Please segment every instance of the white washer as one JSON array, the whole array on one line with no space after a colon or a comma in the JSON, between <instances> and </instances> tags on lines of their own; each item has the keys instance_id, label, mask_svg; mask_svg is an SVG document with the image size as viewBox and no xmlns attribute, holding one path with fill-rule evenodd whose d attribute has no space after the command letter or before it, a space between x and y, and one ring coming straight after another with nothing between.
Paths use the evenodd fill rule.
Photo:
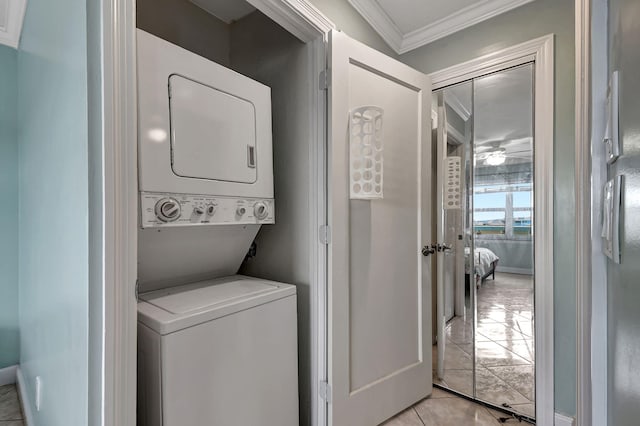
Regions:
<instances>
[{"instance_id":1,"label":"white washer","mask_svg":"<svg viewBox=\"0 0 640 426\"><path fill-rule=\"evenodd\" d=\"M245 425L290 426L298 425L298 403L296 301L295 286L237 275L141 294L138 309L138 384L138 426L226 426Z\"/></svg>"}]
</instances>

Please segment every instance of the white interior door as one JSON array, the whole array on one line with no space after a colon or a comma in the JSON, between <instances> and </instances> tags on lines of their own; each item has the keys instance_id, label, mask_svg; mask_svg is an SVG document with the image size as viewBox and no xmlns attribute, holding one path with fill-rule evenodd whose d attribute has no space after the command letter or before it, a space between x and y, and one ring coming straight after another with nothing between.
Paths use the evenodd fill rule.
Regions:
<instances>
[{"instance_id":1,"label":"white interior door","mask_svg":"<svg viewBox=\"0 0 640 426\"><path fill-rule=\"evenodd\" d=\"M332 236L329 248L329 381L331 386L330 421L333 426L374 426L430 394L432 390L431 313L431 256L423 257L420 247L431 243L431 134L430 129L431 85L428 77L338 32L332 32L330 39L331 84L329 91L329 220ZM356 135L361 129L349 127L351 111L364 106L377 107L383 117L377 124L382 134L382 199L351 199L350 164L360 153L358 146L351 146L350 133Z\"/></svg>"}]
</instances>

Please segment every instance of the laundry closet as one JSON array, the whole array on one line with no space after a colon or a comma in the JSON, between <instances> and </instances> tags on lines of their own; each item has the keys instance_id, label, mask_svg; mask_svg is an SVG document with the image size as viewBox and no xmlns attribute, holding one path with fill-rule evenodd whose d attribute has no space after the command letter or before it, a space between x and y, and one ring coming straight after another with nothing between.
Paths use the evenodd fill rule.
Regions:
<instances>
[{"instance_id":1,"label":"laundry closet","mask_svg":"<svg viewBox=\"0 0 640 426\"><path fill-rule=\"evenodd\" d=\"M238 1L141 0L137 2L138 169L139 209L138 253L138 424L150 426L196 424L259 424L298 425L300 416L310 417L310 266L309 183L311 155L310 117L312 78L309 66L310 45L303 43L247 3Z\"/></svg>"},{"instance_id":2,"label":"laundry closet","mask_svg":"<svg viewBox=\"0 0 640 426\"><path fill-rule=\"evenodd\" d=\"M137 68L140 225L138 233L138 342L139 372L138 405L139 423L164 426L213 424L369 426L379 424L431 393L431 258L423 250L431 241L431 85L429 77L338 32L310 5L279 4L277 11L259 0L249 0L269 16L238 0L139 0L137 6Z\"/></svg>"}]
</instances>

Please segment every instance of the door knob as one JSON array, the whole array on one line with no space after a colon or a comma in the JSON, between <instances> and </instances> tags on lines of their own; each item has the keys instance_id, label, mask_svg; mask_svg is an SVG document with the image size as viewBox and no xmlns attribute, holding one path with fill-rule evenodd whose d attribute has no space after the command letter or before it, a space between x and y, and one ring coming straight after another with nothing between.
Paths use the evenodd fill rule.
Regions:
<instances>
[{"instance_id":1,"label":"door knob","mask_svg":"<svg viewBox=\"0 0 640 426\"><path fill-rule=\"evenodd\" d=\"M437 252L443 252L450 251L452 250L452 246L447 244L432 244L429 246L424 246L422 249L422 254L425 256L436 253Z\"/></svg>"},{"instance_id":2,"label":"door knob","mask_svg":"<svg viewBox=\"0 0 640 426\"><path fill-rule=\"evenodd\" d=\"M423 255L425 257L435 253L436 251L436 250L433 246L423 246L422 250L421 251Z\"/></svg>"}]
</instances>

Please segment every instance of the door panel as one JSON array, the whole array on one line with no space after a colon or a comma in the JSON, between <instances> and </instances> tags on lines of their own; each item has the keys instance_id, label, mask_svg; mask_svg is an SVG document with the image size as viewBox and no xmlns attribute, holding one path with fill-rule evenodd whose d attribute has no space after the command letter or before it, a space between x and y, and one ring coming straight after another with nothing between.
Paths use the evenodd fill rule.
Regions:
<instances>
[{"instance_id":1,"label":"door panel","mask_svg":"<svg viewBox=\"0 0 640 426\"><path fill-rule=\"evenodd\" d=\"M422 256L420 248L430 242L430 170L422 166L430 164L430 131L431 91L428 77L335 31L331 36L330 138L329 222L332 228L332 240L329 247L329 378L332 389L331 417L333 425L376 425L431 393L431 259ZM383 109L382 129L383 147L383 198L370 200L350 199L350 168L349 115L351 110L364 106L376 106Z\"/></svg>"}]
</instances>

